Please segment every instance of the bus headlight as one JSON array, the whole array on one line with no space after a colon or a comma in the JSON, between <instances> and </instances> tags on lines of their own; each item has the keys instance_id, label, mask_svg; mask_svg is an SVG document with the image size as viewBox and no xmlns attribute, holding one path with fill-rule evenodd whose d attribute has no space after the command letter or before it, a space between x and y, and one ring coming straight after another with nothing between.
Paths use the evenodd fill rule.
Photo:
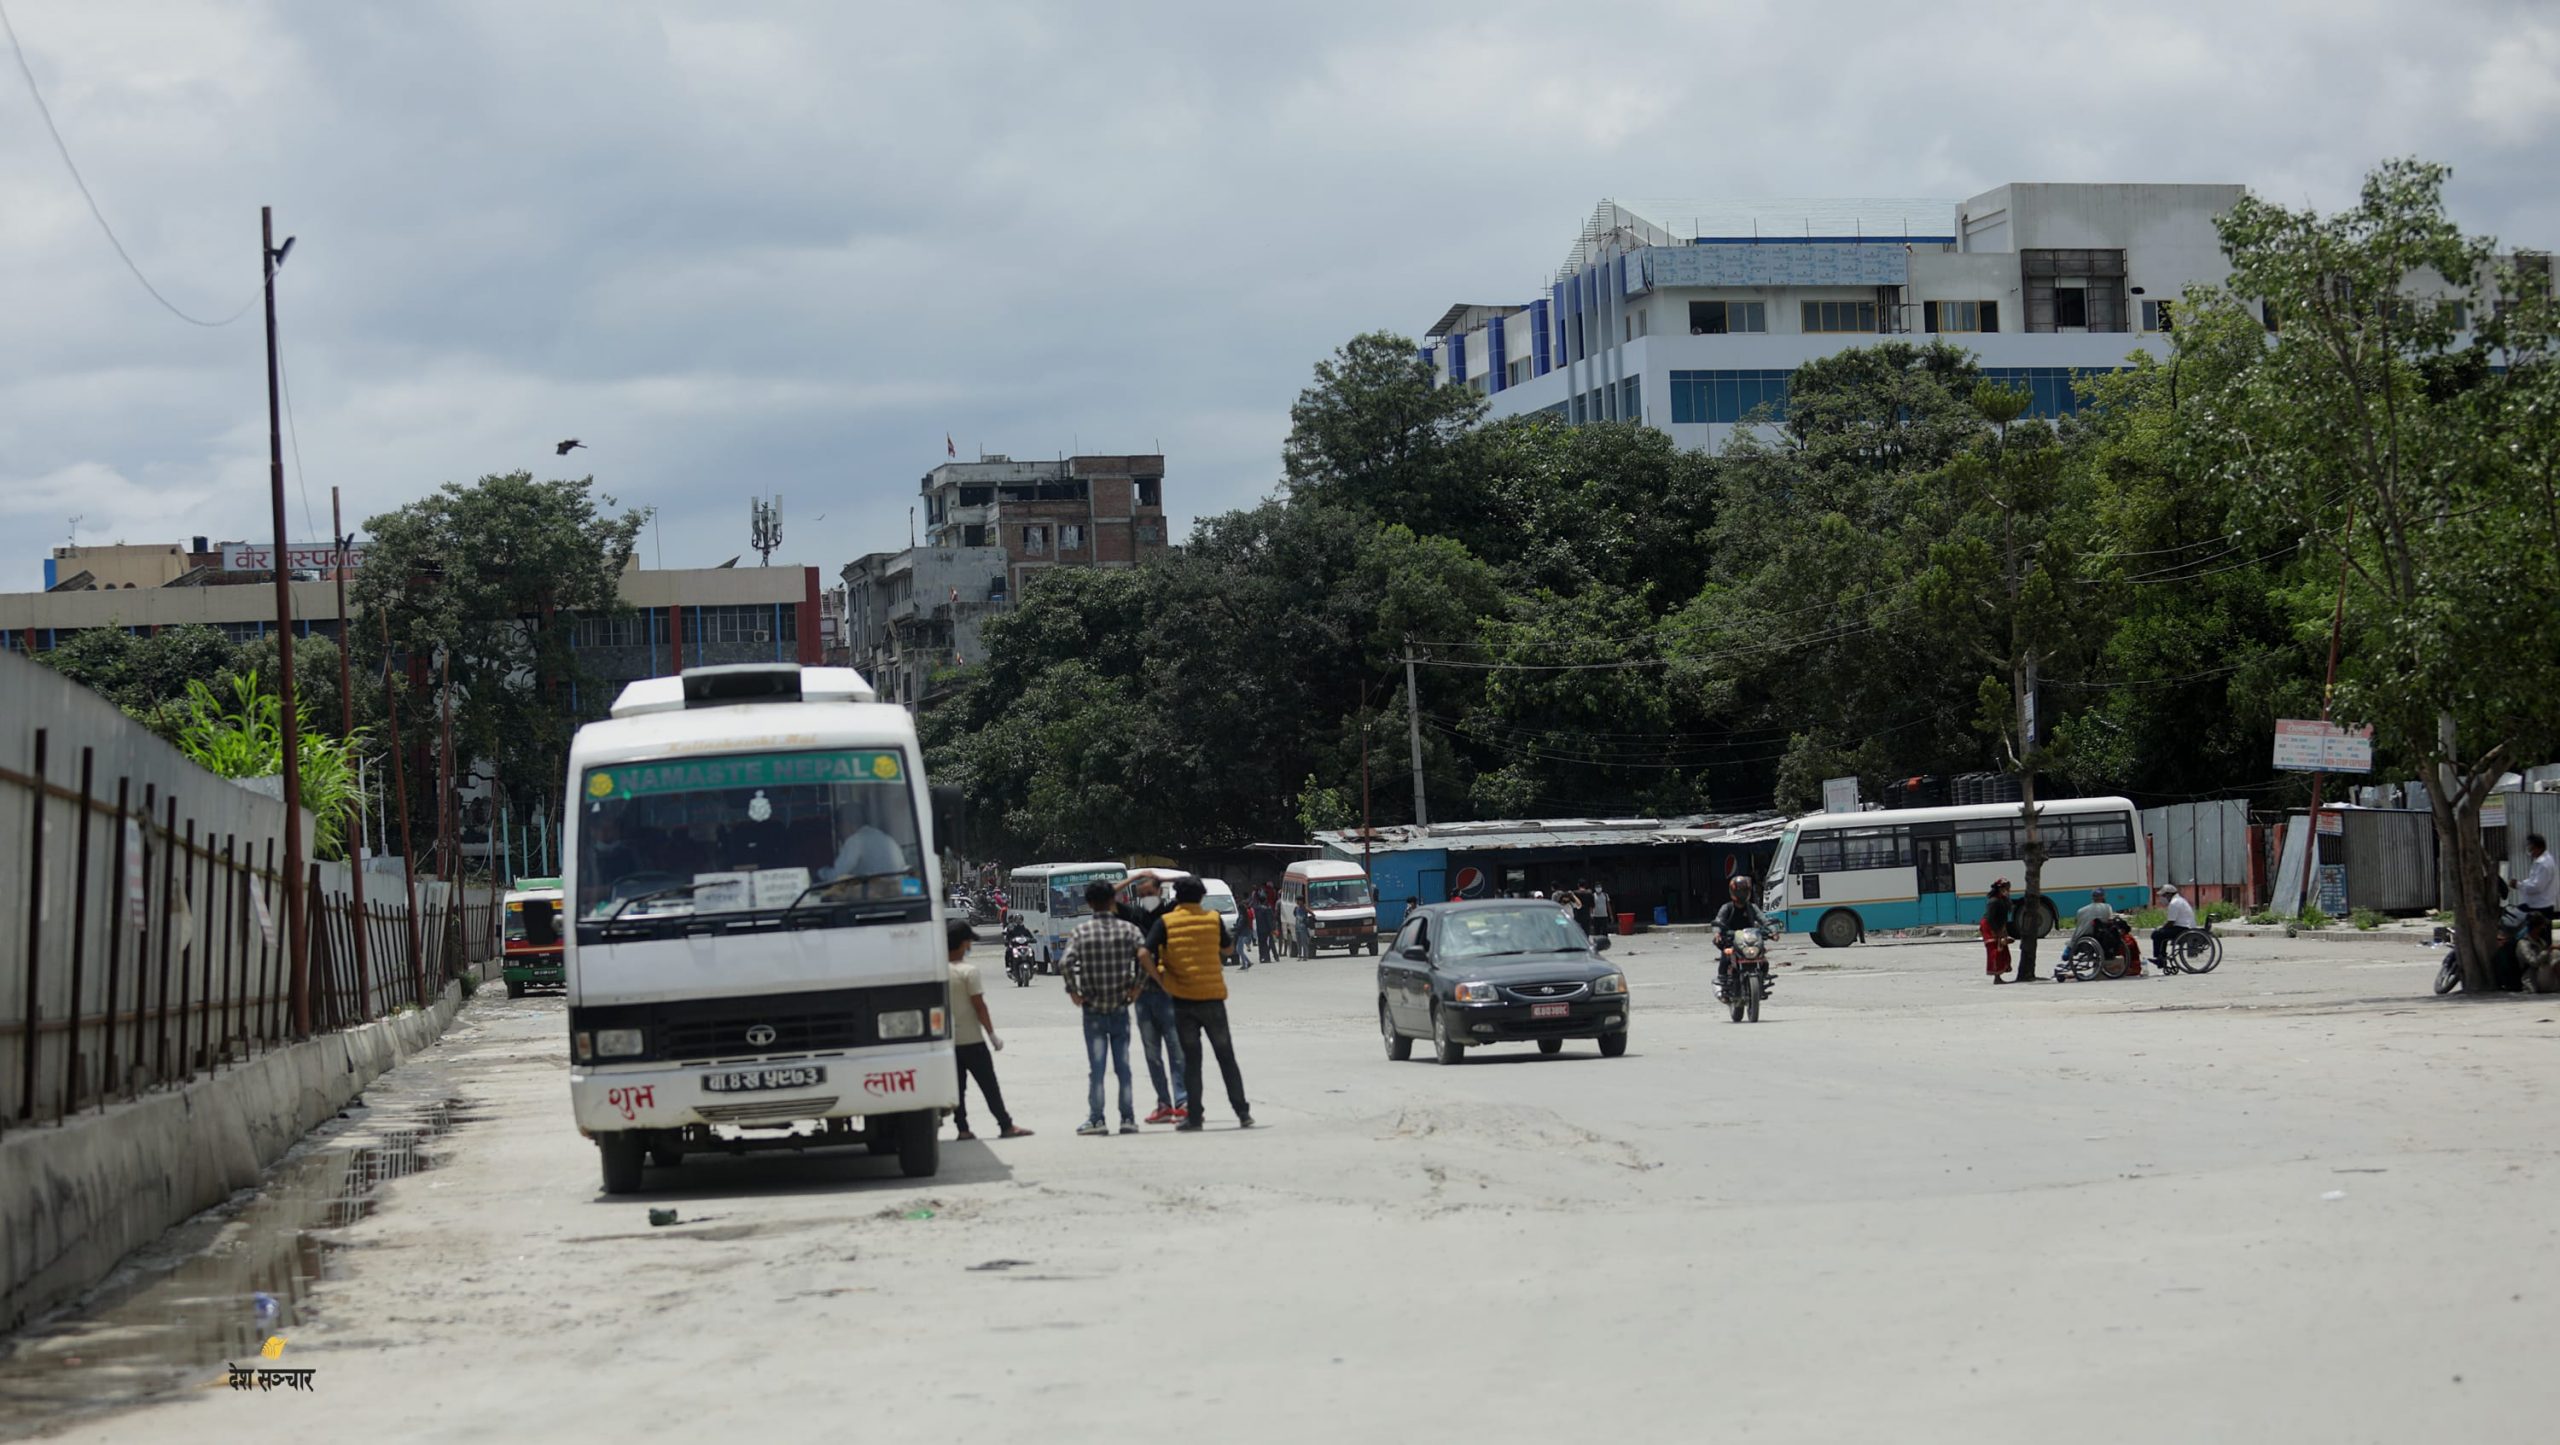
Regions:
<instances>
[{"instance_id":1,"label":"bus headlight","mask_svg":"<svg viewBox=\"0 0 2560 1445\"><path fill-rule=\"evenodd\" d=\"M595 1031L595 1051L598 1057L608 1058L636 1056L643 1052L643 1031L635 1028L603 1029Z\"/></svg>"},{"instance_id":2,"label":"bus headlight","mask_svg":"<svg viewBox=\"0 0 2560 1445\"><path fill-rule=\"evenodd\" d=\"M917 1038L925 1033L925 1019L921 1010L905 1010L881 1013L878 1017L878 1036L884 1040Z\"/></svg>"}]
</instances>

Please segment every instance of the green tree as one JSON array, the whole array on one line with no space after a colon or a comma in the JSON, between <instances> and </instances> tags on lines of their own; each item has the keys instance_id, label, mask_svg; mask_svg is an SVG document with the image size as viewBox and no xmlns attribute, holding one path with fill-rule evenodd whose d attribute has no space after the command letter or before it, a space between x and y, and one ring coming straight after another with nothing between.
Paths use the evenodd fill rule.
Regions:
<instances>
[{"instance_id":1,"label":"green tree","mask_svg":"<svg viewBox=\"0 0 2560 1445\"><path fill-rule=\"evenodd\" d=\"M1437 520L1464 503L1450 494L1463 482L1459 461L1462 440L1483 417L1486 401L1467 387L1440 386L1413 341L1390 333L1376 332L1356 336L1315 368L1315 380L1291 408L1291 430L1283 451L1285 486L1293 499L1348 507L1438 532Z\"/></svg>"},{"instance_id":2,"label":"green tree","mask_svg":"<svg viewBox=\"0 0 2560 1445\"><path fill-rule=\"evenodd\" d=\"M592 479L539 481L518 472L487 476L470 485L448 483L436 493L365 523L373 543L349 599L368 618L387 617L392 653L424 666L431 691L436 658L449 658L455 697L455 744L459 768L491 766L516 817L526 816L556 797L565 773L568 740L578 722L569 708L573 680L583 681L570 642L574 622L621 611L618 583L648 512L617 509L613 498L593 493ZM434 741L431 705L423 697L409 711L404 737L416 740L424 757ZM420 844L433 835L437 813L429 786L414 787ZM355 646L369 664L380 661L379 629L359 626Z\"/></svg>"},{"instance_id":3,"label":"green tree","mask_svg":"<svg viewBox=\"0 0 2560 1445\"><path fill-rule=\"evenodd\" d=\"M2532 276L2498 260L2493 242L2464 234L2443 212L2444 167L2395 160L2369 176L2355 205L2327 216L2246 197L2218 223L2232 266L2228 293L2210 303L2231 312L2262 298L2279 327L2258 358L2212 399L2224 464L2247 485L2254 505L2292 520L2341 576L2346 639L2333 706L2342 718L2374 724L2381 750L2419 768L2427 779L2438 842L2456 886L2452 902L2469 986L2487 987L2491 864L2481 845L2478 809L2502 770L2554 745L2552 697L2560 692L2560 508L2553 507L2552 325L2547 258ZM2447 286L2473 294L2481 322L2467 342L2454 309L2417 295Z\"/></svg>"},{"instance_id":4,"label":"green tree","mask_svg":"<svg viewBox=\"0 0 2560 1445\"><path fill-rule=\"evenodd\" d=\"M239 669L239 649L217 629L189 623L138 636L114 626L84 630L49 652L35 655L37 661L94 690L163 737L174 741L187 713L190 682L215 682Z\"/></svg>"}]
</instances>

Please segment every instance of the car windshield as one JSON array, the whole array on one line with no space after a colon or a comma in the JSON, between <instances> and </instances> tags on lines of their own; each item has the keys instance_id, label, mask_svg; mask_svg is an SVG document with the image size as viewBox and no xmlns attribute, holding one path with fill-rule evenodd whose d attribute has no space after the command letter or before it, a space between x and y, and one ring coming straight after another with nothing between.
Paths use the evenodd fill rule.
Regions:
<instances>
[{"instance_id":1,"label":"car windshield","mask_svg":"<svg viewBox=\"0 0 2560 1445\"><path fill-rule=\"evenodd\" d=\"M1584 951L1590 946L1584 933L1561 908L1549 906L1468 910L1450 913L1441 923L1440 955L1445 959L1458 960L1517 954Z\"/></svg>"},{"instance_id":2,"label":"car windshield","mask_svg":"<svg viewBox=\"0 0 2560 1445\"><path fill-rule=\"evenodd\" d=\"M1223 914L1233 914L1239 911L1237 901L1231 893L1210 892L1204 896L1203 905L1210 910Z\"/></svg>"},{"instance_id":3,"label":"car windshield","mask_svg":"<svg viewBox=\"0 0 2560 1445\"><path fill-rule=\"evenodd\" d=\"M560 941L558 913L559 901L554 898L509 900L504 906L506 937L509 942L538 946L554 945Z\"/></svg>"},{"instance_id":4,"label":"car windshield","mask_svg":"<svg viewBox=\"0 0 2560 1445\"><path fill-rule=\"evenodd\" d=\"M896 750L824 750L667 759L589 768L582 780L575 911L580 919L630 922L656 918L777 913L790 907L881 901L930 905L906 762Z\"/></svg>"},{"instance_id":5,"label":"car windshield","mask_svg":"<svg viewBox=\"0 0 2560 1445\"><path fill-rule=\"evenodd\" d=\"M1366 879L1315 880L1308 884L1308 907L1317 909L1368 907L1372 901Z\"/></svg>"}]
</instances>

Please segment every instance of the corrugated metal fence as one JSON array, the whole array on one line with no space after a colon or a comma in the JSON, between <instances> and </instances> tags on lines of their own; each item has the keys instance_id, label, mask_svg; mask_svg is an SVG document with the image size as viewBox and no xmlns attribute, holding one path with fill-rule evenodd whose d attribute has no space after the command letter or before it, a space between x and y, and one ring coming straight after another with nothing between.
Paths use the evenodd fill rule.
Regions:
<instances>
[{"instance_id":1,"label":"corrugated metal fence","mask_svg":"<svg viewBox=\"0 0 2560 1445\"><path fill-rule=\"evenodd\" d=\"M51 1119L185 1079L293 1038L280 863L283 805L204 771L92 692L18 656L0 653L0 900L0 988L0 1127ZM412 953L407 898L396 877L370 876L361 918L352 904L352 871L346 864L311 864L306 880L313 1027L332 1030L430 999L456 971L492 952L495 902L487 890L419 883L418 952Z\"/></svg>"},{"instance_id":2,"label":"corrugated metal fence","mask_svg":"<svg viewBox=\"0 0 2560 1445\"><path fill-rule=\"evenodd\" d=\"M2184 803L2142 811L2141 818L2148 845L2153 885L2174 884L2192 891L2199 902L2220 899L2242 900L2250 883L2247 802L2235 799Z\"/></svg>"}]
</instances>

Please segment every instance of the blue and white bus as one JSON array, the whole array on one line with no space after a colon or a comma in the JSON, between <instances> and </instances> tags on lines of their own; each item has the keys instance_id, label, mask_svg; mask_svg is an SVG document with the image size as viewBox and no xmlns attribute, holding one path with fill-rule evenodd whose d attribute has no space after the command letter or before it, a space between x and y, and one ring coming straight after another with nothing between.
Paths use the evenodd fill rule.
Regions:
<instances>
[{"instance_id":1,"label":"blue and white bus","mask_svg":"<svg viewBox=\"0 0 2560 1445\"><path fill-rule=\"evenodd\" d=\"M2024 889L2023 827L2017 802L1986 805L1817 814L1798 819L1783 832L1764 887L1763 908L1785 932L1809 933L1821 947L1841 947L1863 940L1869 932L1929 925L1975 925L1981 918L1990 883L2005 876L2016 893ZM2150 904L2142 837L2132 804L2121 796L2039 802L2037 831L2047 854L2041 877L2042 905L2021 922L2042 937L2100 888L2120 911Z\"/></svg>"}]
</instances>

